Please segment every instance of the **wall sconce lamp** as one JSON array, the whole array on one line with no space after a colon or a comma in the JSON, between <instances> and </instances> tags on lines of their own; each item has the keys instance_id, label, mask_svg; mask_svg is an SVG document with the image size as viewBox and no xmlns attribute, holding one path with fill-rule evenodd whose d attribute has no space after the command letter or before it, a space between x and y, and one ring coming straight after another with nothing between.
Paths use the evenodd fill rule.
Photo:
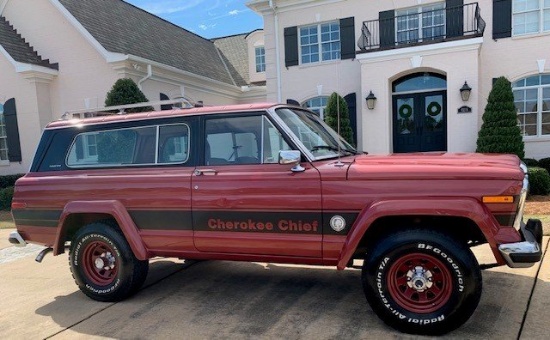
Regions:
<instances>
[{"instance_id":1,"label":"wall sconce lamp","mask_svg":"<svg viewBox=\"0 0 550 340\"><path fill-rule=\"evenodd\" d=\"M460 88L460 91L461 97L464 102L466 102L469 100L472 88L469 86L468 85L466 81L465 81L464 85Z\"/></svg>"},{"instance_id":2,"label":"wall sconce lamp","mask_svg":"<svg viewBox=\"0 0 550 340\"><path fill-rule=\"evenodd\" d=\"M375 108L375 104L377 99L371 90L369 94L365 99L366 99L367 106L369 110L373 110Z\"/></svg>"}]
</instances>

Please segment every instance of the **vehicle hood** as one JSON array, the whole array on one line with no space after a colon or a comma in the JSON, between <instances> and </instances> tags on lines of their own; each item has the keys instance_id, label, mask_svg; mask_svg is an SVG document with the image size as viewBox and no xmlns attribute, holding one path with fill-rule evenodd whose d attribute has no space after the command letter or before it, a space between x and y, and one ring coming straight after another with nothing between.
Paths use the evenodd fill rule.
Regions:
<instances>
[{"instance_id":1,"label":"vehicle hood","mask_svg":"<svg viewBox=\"0 0 550 340\"><path fill-rule=\"evenodd\" d=\"M416 153L381 155L365 155L357 156L348 171L348 179L363 179L367 180L386 179L486 179L504 179L523 180L524 174L520 167L520 160L516 155L498 154L458 153L447 153L431 152L429 153Z\"/></svg>"}]
</instances>

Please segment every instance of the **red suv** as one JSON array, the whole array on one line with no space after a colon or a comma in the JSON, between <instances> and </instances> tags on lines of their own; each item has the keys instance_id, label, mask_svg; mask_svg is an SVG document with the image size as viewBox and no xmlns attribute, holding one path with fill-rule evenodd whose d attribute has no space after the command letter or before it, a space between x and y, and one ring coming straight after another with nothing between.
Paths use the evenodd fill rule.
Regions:
<instances>
[{"instance_id":1,"label":"red suv","mask_svg":"<svg viewBox=\"0 0 550 340\"><path fill-rule=\"evenodd\" d=\"M199 108L55 121L45 129L29 173L16 182L12 211L18 230L9 236L13 244L24 245L28 242L44 245L57 256L70 244L69 254L71 271L81 291L95 300L114 301L124 299L137 291L146 278L149 258L158 256L205 260L209 259L290 263L332 266L342 270L356 259L363 260L362 280L366 297L374 311L388 324L404 332L427 334L442 334L460 326L471 316L480 299L482 282L480 269L470 247L486 243L490 244L496 264L517 267L531 266L541 259L542 224L536 220L521 222L528 186L526 168L515 155L425 153L386 155L368 155L353 148L312 112L292 106L266 104Z\"/></svg>"}]
</instances>

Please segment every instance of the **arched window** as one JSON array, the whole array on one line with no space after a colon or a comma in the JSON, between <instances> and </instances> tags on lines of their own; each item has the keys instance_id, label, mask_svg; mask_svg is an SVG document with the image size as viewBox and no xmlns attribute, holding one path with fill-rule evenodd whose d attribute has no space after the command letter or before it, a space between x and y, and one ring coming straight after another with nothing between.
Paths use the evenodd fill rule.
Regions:
<instances>
[{"instance_id":1,"label":"arched window","mask_svg":"<svg viewBox=\"0 0 550 340\"><path fill-rule=\"evenodd\" d=\"M3 104L0 103L0 161L7 161L8 159L8 155L7 138L5 122L4 117L4 108Z\"/></svg>"},{"instance_id":2,"label":"arched window","mask_svg":"<svg viewBox=\"0 0 550 340\"><path fill-rule=\"evenodd\" d=\"M518 123L524 136L546 136L550 135L550 74L543 74L520 79L512 84L515 104L518 114Z\"/></svg>"},{"instance_id":3,"label":"arched window","mask_svg":"<svg viewBox=\"0 0 550 340\"><path fill-rule=\"evenodd\" d=\"M302 104L302 107L307 108L312 111L318 114L321 118L322 119L324 119L324 112L327 105L328 100L329 96L318 96L320 97L315 97L310 99L306 101Z\"/></svg>"},{"instance_id":4,"label":"arched window","mask_svg":"<svg viewBox=\"0 0 550 340\"><path fill-rule=\"evenodd\" d=\"M430 72L425 72L423 73L415 73L401 78L397 80L393 83L392 89L394 93L398 93L417 92L439 90L446 90L447 86L445 76L438 74Z\"/></svg>"}]
</instances>

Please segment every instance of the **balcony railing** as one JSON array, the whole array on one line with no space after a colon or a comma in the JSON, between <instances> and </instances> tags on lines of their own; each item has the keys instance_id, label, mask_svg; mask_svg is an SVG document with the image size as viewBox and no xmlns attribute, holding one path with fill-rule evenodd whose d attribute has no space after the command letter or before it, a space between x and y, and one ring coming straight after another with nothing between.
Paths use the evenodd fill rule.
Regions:
<instances>
[{"instance_id":1,"label":"balcony railing","mask_svg":"<svg viewBox=\"0 0 550 340\"><path fill-rule=\"evenodd\" d=\"M361 36L358 41L358 46L361 51L368 52L387 49L407 47L422 44L430 44L458 39L470 38L483 36L486 24L480 14L480 9L477 2L464 5L431 10L411 14L388 17L363 22Z\"/></svg>"}]
</instances>

